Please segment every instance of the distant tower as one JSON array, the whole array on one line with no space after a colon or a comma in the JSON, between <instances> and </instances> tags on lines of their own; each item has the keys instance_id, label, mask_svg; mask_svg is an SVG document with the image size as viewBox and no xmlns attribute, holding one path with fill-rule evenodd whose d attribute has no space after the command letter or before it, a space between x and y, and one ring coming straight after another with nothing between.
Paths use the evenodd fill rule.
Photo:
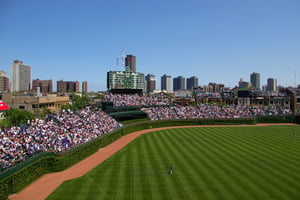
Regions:
<instances>
[{"instance_id":1,"label":"distant tower","mask_svg":"<svg viewBox=\"0 0 300 200\"><path fill-rule=\"evenodd\" d=\"M147 93L151 93L152 92L156 89L156 85L155 76L153 74L149 74L144 78L146 79L147 91L146 89Z\"/></svg>"},{"instance_id":2,"label":"distant tower","mask_svg":"<svg viewBox=\"0 0 300 200\"><path fill-rule=\"evenodd\" d=\"M194 76L193 76L189 78L187 78L187 89L192 89L196 87L198 87L198 78Z\"/></svg>"},{"instance_id":3,"label":"distant tower","mask_svg":"<svg viewBox=\"0 0 300 200\"><path fill-rule=\"evenodd\" d=\"M267 91L274 92L278 91L277 90L277 80L273 78L268 78L267 81Z\"/></svg>"},{"instance_id":4,"label":"distant tower","mask_svg":"<svg viewBox=\"0 0 300 200\"><path fill-rule=\"evenodd\" d=\"M136 56L131 55L127 55L125 59L125 67L127 67L131 70L129 71L136 73Z\"/></svg>"},{"instance_id":5,"label":"distant tower","mask_svg":"<svg viewBox=\"0 0 300 200\"><path fill-rule=\"evenodd\" d=\"M183 76L179 76L175 78L173 78L173 91L180 90L184 90L185 88L185 78Z\"/></svg>"},{"instance_id":6,"label":"distant tower","mask_svg":"<svg viewBox=\"0 0 300 200\"><path fill-rule=\"evenodd\" d=\"M172 77L168 75L164 74L165 75L161 76L161 90L167 90L168 93L171 93L172 91L172 84L171 86L172 82Z\"/></svg>"},{"instance_id":7,"label":"distant tower","mask_svg":"<svg viewBox=\"0 0 300 200\"><path fill-rule=\"evenodd\" d=\"M15 60L14 63L11 64L11 92L15 92L30 91L31 87L31 66L29 66L22 63L24 62L17 60Z\"/></svg>"},{"instance_id":8,"label":"distant tower","mask_svg":"<svg viewBox=\"0 0 300 200\"><path fill-rule=\"evenodd\" d=\"M82 93L87 93L87 81L83 81L82 84Z\"/></svg>"},{"instance_id":9,"label":"distant tower","mask_svg":"<svg viewBox=\"0 0 300 200\"><path fill-rule=\"evenodd\" d=\"M250 76L250 81L253 87L259 89L260 89L260 74L258 73L253 72Z\"/></svg>"}]
</instances>

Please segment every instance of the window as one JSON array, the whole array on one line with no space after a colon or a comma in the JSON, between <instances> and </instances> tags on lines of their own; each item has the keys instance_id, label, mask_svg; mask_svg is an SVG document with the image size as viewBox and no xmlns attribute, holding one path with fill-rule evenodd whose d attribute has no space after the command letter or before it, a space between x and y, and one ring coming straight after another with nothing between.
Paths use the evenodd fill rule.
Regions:
<instances>
[{"instance_id":1,"label":"window","mask_svg":"<svg viewBox=\"0 0 300 200\"><path fill-rule=\"evenodd\" d=\"M19 106L19 109L25 109L25 106Z\"/></svg>"}]
</instances>

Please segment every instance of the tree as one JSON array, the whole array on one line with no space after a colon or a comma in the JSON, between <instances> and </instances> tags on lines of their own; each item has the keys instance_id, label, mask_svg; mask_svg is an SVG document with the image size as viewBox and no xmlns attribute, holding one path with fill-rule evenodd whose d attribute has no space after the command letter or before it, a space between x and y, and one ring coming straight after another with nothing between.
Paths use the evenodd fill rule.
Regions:
<instances>
[{"instance_id":1,"label":"tree","mask_svg":"<svg viewBox=\"0 0 300 200\"><path fill-rule=\"evenodd\" d=\"M62 106L62 109L67 109L76 110L83 109L89 105L90 99L86 94L84 94L80 97L79 95L73 94L72 99L72 104L69 104Z\"/></svg>"},{"instance_id":2,"label":"tree","mask_svg":"<svg viewBox=\"0 0 300 200\"><path fill-rule=\"evenodd\" d=\"M8 128L9 127L9 123L7 119L3 118L5 119L0 120L0 128Z\"/></svg>"},{"instance_id":3,"label":"tree","mask_svg":"<svg viewBox=\"0 0 300 200\"><path fill-rule=\"evenodd\" d=\"M46 108L44 108L40 111L39 112L39 117L43 118L47 117L45 116L51 113L50 109L49 109L45 107Z\"/></svg>"},{"instance_id":4,"label":"tree","mask_svg":"<svg viewBox=\"0 0 300 200\"><path fill-rule=\"evenodd\" d=\"M18 126L22 124L25 124L27 121L35 118L34 114L31 113L27 111L23 110L22 111L14 108L12 108L9 110L4 111L4 116L7 121L9 126Z\"/></svg>"},{"instance_id":5,"label":"tree","mask_svg":"<svg viewBox=\"0 0 300 200\"><path fill-rule=\"evenodd\" d=\"M104 98L104 94L100 93L102 94L97 93L95 98L98 99L103 99Z\"/></svg>"}]
</instances>

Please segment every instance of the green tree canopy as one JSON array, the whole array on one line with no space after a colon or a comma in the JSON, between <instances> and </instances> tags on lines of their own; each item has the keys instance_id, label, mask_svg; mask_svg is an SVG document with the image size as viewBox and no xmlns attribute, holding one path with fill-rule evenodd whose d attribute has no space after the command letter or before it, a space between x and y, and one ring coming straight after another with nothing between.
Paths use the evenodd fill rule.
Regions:
<instances>
[{"instance_id":1,"label":"green tree canopy","mask_svg":"<svg viewBox=\"0 0 300 200\"><path fill-rule=\"evenodd\" d=\"M5 119L7 122L8 126L18 126L27 122L27 120L31 120L35 118L34 114L24 110L14 109L16 108L12 108L9 110L4 111L4 115Z\"/></svg>"}]
</instances>

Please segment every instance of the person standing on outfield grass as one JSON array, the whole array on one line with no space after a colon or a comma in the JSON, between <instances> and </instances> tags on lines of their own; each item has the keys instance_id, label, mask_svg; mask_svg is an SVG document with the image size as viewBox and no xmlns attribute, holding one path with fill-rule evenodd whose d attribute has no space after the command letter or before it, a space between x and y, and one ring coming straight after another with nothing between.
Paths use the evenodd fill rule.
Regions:
<instances>
[{"instance_id":1,"label":"person standing on outfield grass","mask_svg":"<svg viewBox=\"0 0 300 200\"><path fill-rule=\"evenodd\" d=\"M170 175L172 175L173 171L173 166L170 162Z\"/></svg>"}]
</instances>

